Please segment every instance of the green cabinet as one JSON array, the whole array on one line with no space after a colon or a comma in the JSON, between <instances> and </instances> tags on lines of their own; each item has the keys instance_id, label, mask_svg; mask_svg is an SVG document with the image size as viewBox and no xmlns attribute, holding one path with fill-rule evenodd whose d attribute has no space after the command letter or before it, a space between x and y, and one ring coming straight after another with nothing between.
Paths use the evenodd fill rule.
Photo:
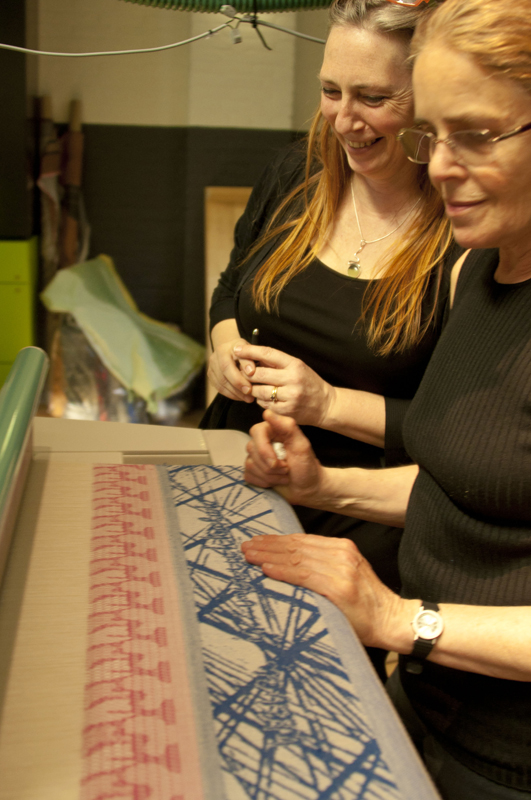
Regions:
<instances>
[{"instance_id":1,"label":"green cabinet","mask_svg":"<svg viewBox=\"0 0 531 800\"><path fill-rule=\"evenodd\" d=\"M19 350L24 347L35 343L35 300L38 257L38 238L34 237L27 240L0 240L0 386L3 384Z\"/></svg>"}]
</instances>

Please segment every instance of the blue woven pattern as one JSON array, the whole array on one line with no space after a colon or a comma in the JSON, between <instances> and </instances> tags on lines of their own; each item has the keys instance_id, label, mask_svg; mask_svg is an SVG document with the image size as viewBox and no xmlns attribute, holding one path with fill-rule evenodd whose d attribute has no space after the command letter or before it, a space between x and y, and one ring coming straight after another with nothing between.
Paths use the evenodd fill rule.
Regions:
<instances>
[{"instance_id":1,"label":"blue woven pattern","mask_svg":"<svg viewBox=\"0 0 531 800\"><path fill-rule=\"evenodd\" d=\"M260 570L245 563L239 545L254 535L281 532L267 493L243 483L240 469L198 466L168 469L199 626L202 652L227 800L326 800L396 800L402 797L383 758L365 712L362 697L358 697L311 592L265 578Z\"/></svg>"}]
</instances>

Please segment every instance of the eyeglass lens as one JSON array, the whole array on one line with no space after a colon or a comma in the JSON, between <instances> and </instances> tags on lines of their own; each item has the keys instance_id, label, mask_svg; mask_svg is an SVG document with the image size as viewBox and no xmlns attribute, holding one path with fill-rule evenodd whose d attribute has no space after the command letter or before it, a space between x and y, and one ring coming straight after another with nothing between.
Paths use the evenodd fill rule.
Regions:
<instances>
[{"instance_id":1,"label":"eyeglass lens","mask_svg":"<svg viewBox=\"0 0 531 800\"><path fill-rule=\"evenodd\" d=\"M408 158L417 163L428 164L431 156L430 147L430 137L423 132L410 129L401 132L400 136L400 140Z\"/></svg>"},{"instance_id":2,"label":"eyeglass lens","mask_svg":"<svg viewBox=\"0 0 531 800\"><path fill-rule=\"evenodd\" d=\"M462 158L469 163L476 163L482 160L489 154L491 147L491 131L470 131L454 132L451 136L444 140L445 144L451 148L457 158ZM428 164L439 141L430 133L410 129L405 131L401 139L407 156L416 163Z\"/></svg>"}]
</instances>

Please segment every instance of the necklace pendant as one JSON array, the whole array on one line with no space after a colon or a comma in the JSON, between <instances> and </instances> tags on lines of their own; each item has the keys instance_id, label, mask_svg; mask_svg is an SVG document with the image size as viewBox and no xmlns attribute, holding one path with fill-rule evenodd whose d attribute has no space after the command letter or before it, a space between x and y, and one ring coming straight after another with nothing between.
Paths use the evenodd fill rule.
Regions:
<instances>
[{"instance_id":1,"label":"necklace pendant","mask_svg":"<svg viewBox=\"0 0 531 800\"><path fill-rule=\"evenodd\" d=\"M351 260L348 261L347 266L347 273L350 277L354 278L358 278L361 272L361 267L360 263L359 254L367 243L362 237L358 248Z\"/></svg>"},{"instance_id":2,"label":"necklace pendant","mask_svg":"<svg viewBox=\"0 0 531 800\"><path fill-rule=\"evenodd\" d=\"M361 272L361 268L358 256L354 256L354 258L348 261L348 265L347 270L348 275L353 278L358 278Z\"/></svg>"}]
</instances>

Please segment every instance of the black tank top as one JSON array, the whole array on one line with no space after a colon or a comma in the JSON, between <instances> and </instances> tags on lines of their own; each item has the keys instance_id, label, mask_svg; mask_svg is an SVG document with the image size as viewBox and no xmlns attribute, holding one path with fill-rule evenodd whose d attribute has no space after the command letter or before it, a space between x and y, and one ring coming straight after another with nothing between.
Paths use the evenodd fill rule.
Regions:
<instances>
[{"instance_id":1,"label":"black tank top","mask_svg":"<svg viewBox=\"0 0 531 800\"><path fill-rule=\"evenodd\" d=\"M367 391L393 398L410 399L415 393L441 330L444 304L439 302L436 321L420 343L405 353L384 357L376 355L369 349L364 332L358 321L361 315L363 298L369 282L355 280L328 267L315 258L306 270L292 279L280 294L279 315L256 311L251 295L252 277L247 281L239 295L236 315L241 334L250 341L252 330L258 326L260 333L260 344L278 349L302 360L332 385ZM381 466L382 449L337 434L310 426L302 426L320 461L327 466ZM262 410L258 405L233 402L229 410L226 427L247 431L262 418ZM435 285L426 295L425 308L432 308ZM440 291L444 298L446 291L445 286Z\"/></svg>"}]
</instances>

